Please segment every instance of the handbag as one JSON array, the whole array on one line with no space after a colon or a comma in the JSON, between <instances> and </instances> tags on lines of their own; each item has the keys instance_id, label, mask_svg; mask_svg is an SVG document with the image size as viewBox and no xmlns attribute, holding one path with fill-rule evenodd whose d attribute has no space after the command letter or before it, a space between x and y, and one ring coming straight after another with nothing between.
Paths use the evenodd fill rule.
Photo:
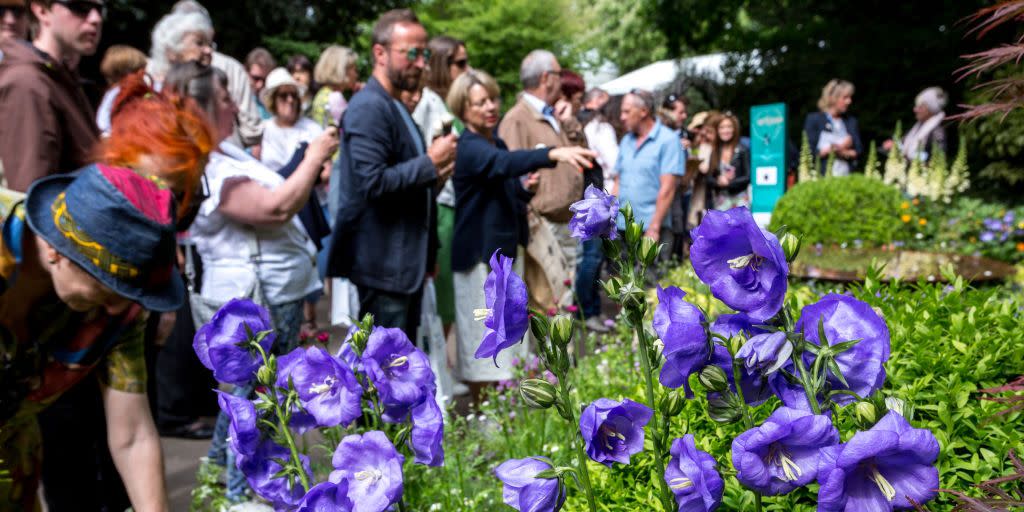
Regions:
<instances>
[{"instance_id":1,"label":"handbag","mask_svg":"<svg viewBox=\"0 0 1024 512\"><path fill-rule=\"evenodd\" d=\"M195 266L191 248L187 248L185 258L185 273L187 280L187 289L193 322L197 331L210 322L214 315L227 301L205 297L197 290ZM265 308L269 305L263 292L258 270L258 264L260 256L259 239L254 232L252 237L249 241L249 261L252 267L254 278L250 287L245 294L238 298L248 299Z\"/></svg>"}]
</instances>

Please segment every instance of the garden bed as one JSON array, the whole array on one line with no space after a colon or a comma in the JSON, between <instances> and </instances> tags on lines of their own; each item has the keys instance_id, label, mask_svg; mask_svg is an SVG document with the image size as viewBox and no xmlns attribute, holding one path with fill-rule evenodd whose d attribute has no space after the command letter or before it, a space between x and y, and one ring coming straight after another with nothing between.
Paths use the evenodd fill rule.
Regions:
<instances>
[{"instance_id":1,"label":"garden bed","mask_svg":"<svg viewBox=\"0 0 1024 512\"><path fill-rule=\"evenodd\" d=\"M797 277L830 281L849 282L863 281L871 265L881 266L881 280L886 281L897 279L914 282L922 279L929 282L947 282L942 269L950 265L954 274L974 283L1002 281L1015 274L1016 270L1012 265L986 257L910 250L864 249L833 247L816 249L812 247L804 250L792 265L791 274Z\"/></svg>"}]
</instances>

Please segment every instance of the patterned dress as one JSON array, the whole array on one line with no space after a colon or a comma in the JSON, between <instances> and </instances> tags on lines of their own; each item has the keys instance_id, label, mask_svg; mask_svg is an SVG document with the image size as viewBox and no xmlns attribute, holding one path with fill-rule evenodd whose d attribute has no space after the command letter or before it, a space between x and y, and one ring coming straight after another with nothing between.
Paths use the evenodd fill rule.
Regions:
<instances>
[{"instance_id":1,"label":"patterned dress","mask_svg":"<svg viewBox=\"0 0 1024 512\"><path fill-rule=\"evenodd\" d=\"M144 357L144 332L147 313L136 304L117 317L112 317L101 311L73 312L51 290L30 307L26 318L0 318L0 511L38 511L36 499L42 460L42 446L36 415L93 371L103 385L116 390L133 393L145 393L146 371ZM0 188L0 311L9 311L8 306L19 303L18 289L15 285L22 262L23 241L29 229L21 201L25 195ZM17 339L13 332L20 326L29 326L27 339Z\"/></svg>"}]
</instances>

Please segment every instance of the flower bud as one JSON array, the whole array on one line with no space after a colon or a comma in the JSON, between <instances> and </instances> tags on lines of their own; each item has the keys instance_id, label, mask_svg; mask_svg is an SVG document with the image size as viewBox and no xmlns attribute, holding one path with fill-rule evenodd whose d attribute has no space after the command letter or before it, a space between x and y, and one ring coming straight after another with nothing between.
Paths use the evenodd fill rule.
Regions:
<instances>
[{"instance_id":1,"label":"flower bud","mask_svg":"<svg viewBox=\"0 0 1024 512\"><path fill-rule=\"evenodd\" d=\"M620 210L623 215L626 226L633 222L634 218L634 213L630 202L626 202L621 206Z\"/></svg>"},{"instance_id":2,"label":"flower bud","mask_svg":"<svg viewBox=\"0 0 1024 512\"><path fill-rule=\"evenodd\" d=\"M549 322L546 316L535 314L530 314L530 325L531 331L537 340L545 340L549 333Z\"/></svg>"},{"instance_id":3,"label":"flower bud","mask_svg":"<svg viewBox=\"0 0 1024 512\"><path fill-rule=\"evenodd\" d=\"M553 342L560 347L566 347L571 341L573 333L573 321L571 317L567 315L559 315L552 320L551 327L551 337Z\"/></svg>"},{"instance_id":4,"label":"flower bud","mask_svg":"<svg viewBox=\"0 0 1024 512\"><path fill-rule=\"evenodd\" d=\"M788 232L783 234L779 241L781 245L787 261L791 263L796 259L800 251L802 243L801 238Z\"/></svg>"},{"instance_id":5,"label":"flower bud","mask_svg":"<svg viewBox=\"0 0 1024 512\"><path fill-rule=\"evenodd\" d=\"M671 417L677 416L682 411L684 404L684 397L676 390L666 393L661 400L660 409L666 416Z\"/></svg>"},{"instance_id":6,"label":"flower bud","mask_svg":"<svg viewBox=\"0 0 1024 512\"><path fill-rule=\"evenodd\" d=\"M623 285L620 289L619 300L622 305L629 309L639 309L646 305L646 294L644 290L630 282Z\"/></svg>"},{"instance_id":7,"label":"flower bud","mask_svg":"<svg viewBox=\"0 0 1024 512\"><path fill-rule=\"evenodd\" d=\"M622 285L621 279L617 277L613 277L603 283L604 288L607 295L614 300L618 298Z\"/></svg>"},{"instance_id":8,"label":"flower bud","mask_svg":"<svg viewBox=\"0 0 1024 512\"><path fill-rule=\"evenodd\" d=\"M546 409L552 407L556 401L556 390L554 386L546 380L540 379L524 379L520 384L520 394L524 401L530 408L539 409Z\"/></svg>"},{"instance_id":9,"label":"flower bud","mask_svg":"<svg viewBox=\"0 0 1024 512\"><path fill-rule=\"evenodd\" d=\"M662 246L659 243L648 237L644 237L641 242L638 258L641 259L644 265L649 267L655 262Z\"/></svg>"},{"instance_id":10,"label":"flower bud","mask_svg":"<svg viewBox=\"0 0 1024 512\"><path fill-rule=\"evenodd\" d=\"M855 412L857 417L866 425L873 425L877 419L877 416L875 407L871 402L865 401L860 401L855 406Z\"/></svg>"},{"instance_id":11,"label":"flower bud","mask_svg":"<svg viewBox=\"0 0 1024 512\"><path fill-rule=\"evenodd\" d=\"M707 365L698 373L698 380L708 391L721 392L727 389L729 385L728 378L723 369L715 365Z\"/></svg>"},{"instance_id":12,"label":"flower bud","mask_svg":"<svg viewBox=\"0 0 1024 512\"><path fill-rule=\"evenodd\" d=\"M739 405L727 395L722 395L709 398L709 402L708 413L713 421L726 424L738 422L742 417L742 405Z\"/></svg>"},{"instance_id":13,"label":"flower bud","mask_svg":"<svg viewBox=\"0 0 1024 512\"><path fill-rule=\"evenodd\" d=\"M611 261L617 261L622 255L619 241L606 238L602 238L602 250L605 256Z\"/></svg>"},{"instance_id":14,"label":"flower bud","mask_svg":"<svg viewBox=\"0 0 1024 512\"><path fill-rule=\"evenodd\" d=\"M267 386L273 385L275 378L275 372L267 365L262 365L257 371L257 381L261 384Z\"/></svg>"},{"instance_id":15,"label":"flower bud","mask_svg":"<svg viewBox=\"0 0 1024 512\"><path fill-rule=\"evenodd\" d=\"M643 232L640 225L636 223L629 223L625 230L625 238L627 249L636 256L636 251L640 243L643 236Z\"/></svg>"}]
</instances>

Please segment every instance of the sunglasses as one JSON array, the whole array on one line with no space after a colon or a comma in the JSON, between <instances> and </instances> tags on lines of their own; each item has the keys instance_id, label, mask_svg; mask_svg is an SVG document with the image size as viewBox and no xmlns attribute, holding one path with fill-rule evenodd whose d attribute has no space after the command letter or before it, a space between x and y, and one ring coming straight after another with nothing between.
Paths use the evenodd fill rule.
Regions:
<instances>
[{"instance_id":1,"label":"sunglasses","mask_svg":"<svg viewBox=\"0 0 1024 512\"><path fill-rule=\"evenodd\" d=\"M432 54L431 50L427 48L414 48L409 49L404 52L409 61L415 61L421 55L425 61L429 60Z\"/></svg>"},{"instance_id":2,"label":"sunglasses","mask_svg":"<svg viewBox=\"0 0 1024 512\"><path fill-rule=\"evenodd\" d=\"M452 64L459 68L460 69L466 69L468 66L468 59L460 59L452 62Z\"/></svg>"},{"instance_id":3,"label":"sunglasses","mask_svg":"<svg viewBox=\"0 0 1024 512\"><path fill-rule=\"evenodd\" d=\"M107 14L107 8L104 3L86 0L54 0L53 3L61 5L73 13L76 17L84 18L90 15L94 9L99 13L100 17L105 19Z\"/></svg>"},{"instance_id":4,"label":"sunglasses","mask_svg":"<svg viewBox=\"0 0 1024 512\"><path fill-rule=\"evenodd\" d=\"M0 18L4 17L9 13L16 17L21 17L25 15L26 9L21 6L0 6Z\"/></svg>"},{"instance_id":5,"label":"sunglasses","mask_svg":"<svg viewBox=\"0 0 1024 512\"><path fill-rule=\"evenodd\" d=\"M275 94L275 97L282 100L287 99L297 100L300 98L296 92L288 92L283 92Z\"/></svg>"}]
</instances>

